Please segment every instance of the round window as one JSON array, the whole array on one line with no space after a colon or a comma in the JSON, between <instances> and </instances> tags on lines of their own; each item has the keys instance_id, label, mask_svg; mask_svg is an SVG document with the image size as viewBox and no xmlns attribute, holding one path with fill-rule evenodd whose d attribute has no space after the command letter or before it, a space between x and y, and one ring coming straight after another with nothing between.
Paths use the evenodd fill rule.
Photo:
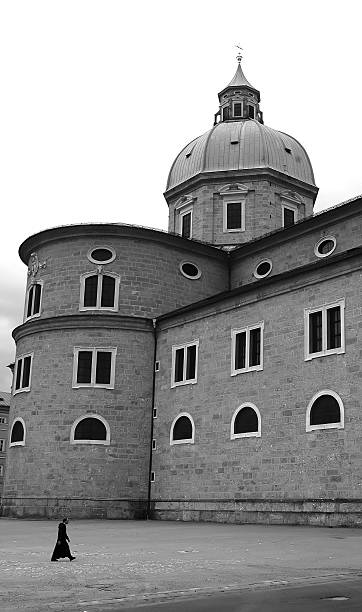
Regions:
<instances>
[{"instance_id":1,"label":"round window","mask_svg":"<svg viewBox=\"0 0 362 612\"><path fill-rule=\"evenodd\" d=\"M181 273L186 277L190 279L196 279L200 278L201 274L201 270L194 264L190 262L183 262L180 266Z\"/></svg>"},{"instance_id":2,"label":"round window","mask_svg":"<svg viewBox=\"0 0 362 612\"><path fill-rule=\"evenodd\" d=\"M332 236L327 236L318 241L315 246L314 251L316 256L321 258L326 257L331 254L332 254L336 247L336 239Z\"/></svg>"},{"instance_id":3,"label":"round window","mask_svg":"<svg viewBox=\"0 0 362 612\"><path fill-rule=\"evenodd\" d=\"M272 262L269 260L262 260L256 267L254 271L254 276L257 278L263 278L270 274L270 273L272 269Z\"/></svg>"},{"instance_id":4,"label":"round window","mask_svg":"<svg viewBox=\"0 0 362 612\"><path fill-rule=\"evenodd\" d=\"M116 258L116 254L113 248L109 247L97 247L92 249L88 253L88 258L92 263L101 264L106 264L111 262Z\"/></svg>"}]
</instances>

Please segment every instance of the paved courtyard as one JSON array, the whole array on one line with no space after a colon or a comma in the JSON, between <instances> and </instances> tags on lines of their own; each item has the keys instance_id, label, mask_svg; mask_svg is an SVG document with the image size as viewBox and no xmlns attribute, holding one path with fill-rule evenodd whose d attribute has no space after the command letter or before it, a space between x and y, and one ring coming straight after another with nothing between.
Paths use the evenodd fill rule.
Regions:
<instances>
[{"instance_id":1,"label":"paved courtyard","mask_svg":"<svg viewBox=\"0 0 362 612\"><path fill-rule=\"evenodd\" d=\"M20 520L0 518L0 602L1 612L20 610L39 612L52 611L98 612L99 606L112 608L116 602L119 608L156 600L171 600L192 592L207 593L218 590L235 590L247 587L260 588L272 588L279 585L338 579L362 575L362 529L207 524L203 523L72 520L68 527L71 550L77 558L71 563L67 560L51 563L50 558L57 534L57 522Z\"/></svg>"}]
</instances>

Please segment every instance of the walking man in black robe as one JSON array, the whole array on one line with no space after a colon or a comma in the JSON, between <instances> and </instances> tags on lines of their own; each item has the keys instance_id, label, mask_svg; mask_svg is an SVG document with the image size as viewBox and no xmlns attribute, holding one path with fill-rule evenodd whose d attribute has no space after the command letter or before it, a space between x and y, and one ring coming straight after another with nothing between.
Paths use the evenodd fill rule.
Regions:
<instances>
[{"instance_id":1,"label":"walking man in black robe","mask_svg":"<svg viewBox=\"0 0 362 612\"><path fill-rule=\"evenodd\" d=\"M70 561L74 560L76 557L72 556L68 543L70 540L67 534L66 527L68 523L68 518L64 518L60 524L59 522L58 529L58 538L50 561L56 561L60 558L68 557Z\"/></svg>"}]
</instances>

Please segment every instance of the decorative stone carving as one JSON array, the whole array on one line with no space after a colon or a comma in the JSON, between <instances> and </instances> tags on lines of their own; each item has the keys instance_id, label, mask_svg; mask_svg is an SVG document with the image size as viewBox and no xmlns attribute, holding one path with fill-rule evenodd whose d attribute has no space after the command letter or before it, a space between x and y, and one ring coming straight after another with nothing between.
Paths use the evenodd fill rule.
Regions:
<instances>
[{"instance_id":1,"label":"decorative stone carving","mask_svg":"<svg viewBox=\"0 0 362 612\"><path fill-rule=\"evenodd\" d=\"M39 269L45 269L47 264L45 260L43 263L40 263L36 252L32 252L30 256L28 266L28 276L31 276L34 280L34 278L38 273Z\"/></svg>"}]
</instances>

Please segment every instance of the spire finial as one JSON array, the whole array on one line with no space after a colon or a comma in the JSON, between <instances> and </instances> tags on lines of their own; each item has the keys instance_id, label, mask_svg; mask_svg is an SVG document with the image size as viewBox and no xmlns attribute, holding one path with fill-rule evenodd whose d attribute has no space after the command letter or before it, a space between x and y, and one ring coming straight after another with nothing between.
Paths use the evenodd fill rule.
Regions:
<instances>
[{"instance_id":1,"label":"spire finial","mask_svg":"<svg viewBox=\"0 0 362 612\"><path fill-rule=\"evenodd\" d=\"M239 52L236 58L238 62L239 66L240 65L242 57L241 53L240 52L240 51L244 51L243 50L240 45L234 45L240 50Z\"/></svg>"}]
</instances>

